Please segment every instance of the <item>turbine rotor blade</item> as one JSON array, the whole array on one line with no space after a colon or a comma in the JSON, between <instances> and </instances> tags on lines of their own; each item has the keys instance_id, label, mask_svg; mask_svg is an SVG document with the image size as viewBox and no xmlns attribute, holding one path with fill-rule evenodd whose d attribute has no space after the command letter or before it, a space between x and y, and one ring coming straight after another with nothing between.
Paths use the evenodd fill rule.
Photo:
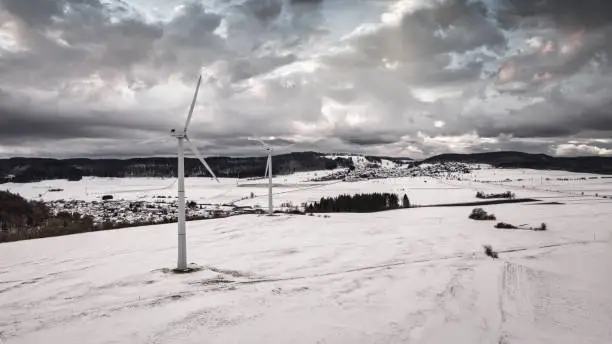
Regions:
<instances>
[{"instance_id":1,"label":"turbine rotor blade","mask_svg":"<svg viewBox=\"0 0 612 344\"><path fill-rule=\"evenodd\" d=\"M186 133L192 117L196 102L198 94L202 79L202 75L200 73L194 95L189 111L184 128L184 132Z\"/></svg>"},{"instance_id":2,"label":"turbine rotor blade","mask_svg":"<svg viewBox=\"0 0 612 344\"><path fill-rule=\"evenodd\" d=\"M271 161L271 155L268 155L267 161L266 164L266 168L264 176L265 177L269 176L269 173L271 173L270 168L269 170Z\"/></svg>"},{"instance_id":3,"label":"turbine rotor blade","mask_svg":"<svg viewBox=\"0 0 612 344\"><path fill-rule=\"evenodd\" d=\"M248 140L252 141L256 141L260 143L263 147L268 148L270 147L262 140L255 137L249 137Z\"/></svg>"},{"instance_id":4,"label":"turbine rotor blade","mask_svg":"<svg viewBox=\"0 0 612 344\"><path fill-rule=\"evenodd\" d=\"M210 167L204 159L201 154L196 145L187 137L185 137L186 141L187 141L188 145L194 154L204 166L215 180L219 183L221 183L220 182Z\"/></svg>"}]
</instances>

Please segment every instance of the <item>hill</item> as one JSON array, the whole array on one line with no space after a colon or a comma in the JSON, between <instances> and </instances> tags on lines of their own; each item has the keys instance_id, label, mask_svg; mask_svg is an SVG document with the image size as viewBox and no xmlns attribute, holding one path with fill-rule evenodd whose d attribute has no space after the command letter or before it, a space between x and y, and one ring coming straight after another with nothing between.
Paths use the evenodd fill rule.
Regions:
<instances>
[{"instance_id":1,"label":"hill","mask_svg":"<svg viewBox=\"0 0 612 344\"><path fill-rule=\"evenodd\" d=\"M554 157L543 154L533 154L511 151L503 151L499 152L494 152L470 154L444 154L435 156L422 161L426 163L447 162L477 163L489 165L500 168L525 168L541 170L560 170L572 172L608 174L612 174L612 157Z\"/></svg>"},{"instance_id":2,"label":"hill","mask_svg":"<svg viewBox=\"0 0 612 344\"><path fill-rule=\"evenodd\" d=\"M12 181L19 183L23 183L54 179L80 180L83 176L106 177L166 177L175 176L177 167L176 158L164 157L149 158L117 159L56 159L34 158L13 158L0 160L0 183ZM273 173L278 174L333 169L340 167L351 167L351 160L343 159L327 158L322 154L311 152L301 152L274 156ZM248 157L244 158L226 157L211 157L206 160L218 177L256 177L264 175L266 161L266 157ZM198 176L207 175L199 161L194 158L185 158L185 170L186 176Z\"/></svg>"},{"instance_id":3,"label":"hill","mask_svg":"<svg viewBox=\"0 0 612 344\"><path fill-rule=\"evenodd\" d=\"M83 158L73 159L21 158L0 159L0 184L10 182L24 183L55 179L80 180L84 176L101 177L170 177L176 175L176 157L148 157L146 158L120 159L87 159ZM420 163L453 162L487 164L500 168L526 168L542 170L560 170L572 172L612 174L612 157L554 157L543 154L532 154L509 151L468 154L444 154L425 159ZM278 176L299 172L306 172L344 168L367 167L393 167L410 163L411 159L380 156L367 156L352 154L326 154L314 152L296 152L274 156L273 173ZM210 157L206 159L219 177L232 177L247 178L264 176L266 157ZM208 175L197 159L185 158L186 177Z\"/></svg>"}]
</instances>

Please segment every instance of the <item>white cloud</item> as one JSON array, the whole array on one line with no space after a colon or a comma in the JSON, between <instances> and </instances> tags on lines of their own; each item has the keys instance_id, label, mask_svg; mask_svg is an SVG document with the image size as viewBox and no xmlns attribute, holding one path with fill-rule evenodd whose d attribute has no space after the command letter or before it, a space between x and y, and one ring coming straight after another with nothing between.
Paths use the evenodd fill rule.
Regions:
<instances>
[{"instance_id":1,"label":"white cloud","mask_svg":"<svg viewBox=\"0 0 612 344\"><path fill-rule=\"evenodd\" d=\"M612 149L607 149L592 145L584 144L575 144L569 143L567 144L561 144L555 147L555 154L559 156L612 156Z\"/></svg>"}]
</instances>

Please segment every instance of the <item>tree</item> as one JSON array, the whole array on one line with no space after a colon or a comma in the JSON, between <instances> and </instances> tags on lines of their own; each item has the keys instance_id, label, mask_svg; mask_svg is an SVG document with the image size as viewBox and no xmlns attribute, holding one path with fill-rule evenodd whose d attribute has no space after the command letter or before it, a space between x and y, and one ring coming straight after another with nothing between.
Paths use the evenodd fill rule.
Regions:
<instances>
[{"instance_id":1,"label":"tree","mask_svg":"<svg viewBox=\"0 0 612 344\"><path fill-rule=\"evenodd\" d=\"M402 200L402 207L405 208L409 208L410 206L410 202L408 197L405 193Z\"/></svg>"}]
</instances>

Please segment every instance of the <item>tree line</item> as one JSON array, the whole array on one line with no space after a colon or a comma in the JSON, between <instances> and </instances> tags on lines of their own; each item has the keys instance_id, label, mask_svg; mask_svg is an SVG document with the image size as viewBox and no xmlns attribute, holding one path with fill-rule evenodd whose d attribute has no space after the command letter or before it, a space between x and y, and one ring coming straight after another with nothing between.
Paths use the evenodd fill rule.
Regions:
<instances>
[{"instance_id":1,"label":"tree line","mask_svg":"<svg viewBox=\"0 0 612 344\"><path fill-rule=\"evenodd\" d=\"M7 191L0 191L0 242L5 242L72 234L92 231L94 227L93 217L77 213L61 212L53 214L47 206L43 202L35 201L28 201L16 194L13 194Z\"/></svg>"},{"instance_id":2,"label":"tree line","mask_svg":"<svg viewBox=\"0 0 612 344\"><path fill-rule=\"evenodd\" d=\"M35 158L20 158L0 159L0 184L9 182L24 183L53 179L67 179L75 182L87 176L100 177L176 177L177 162L175 157L166 158L158 157L156 158L112 159L67 159L63 160ZM278 155L274 156L273 175L309 171L328 170L340 167L349 167L353 162L349 159L330 159L319 153L309 152L302 152ZM241 158L231 157L210 157L206 160L218 177L237 177L241 178L256 177L263 177L266 167L266 156ZM194 158L185 158L185 175L191 177L209 175L198 160Z\"/></svg>"},{"instance_id":3,"label":"tree line","mask_svg":"<svg viewBox=\"0 0 612 344\"><path fill-rule=\"evenodd\" d=\"M401 205L398 195L390 193L370 193L368 194L361 194L351 195L345 194L334 197L323 197L317 202L313 202L305 206L305 211L309 213L349 212L354 212L361 213L382 211L386 210L397 209L401 207L406 208L410 207L410 201L405 193L401 201Z\"/></svg>"},{"instance_id":4,"label":"tree line","mask_svg":"<svg viewBox=\"0 0 612 344\"><path fill-rule=\"evenodd\" d=\"M495 194L495 193L490 194L486 194L481 191L476 192L476 197L482 199L495 199L500 198L513 199L516 197L515 194L509 191L503 193L499 193Z\"/></svg>"}]
</instances>

